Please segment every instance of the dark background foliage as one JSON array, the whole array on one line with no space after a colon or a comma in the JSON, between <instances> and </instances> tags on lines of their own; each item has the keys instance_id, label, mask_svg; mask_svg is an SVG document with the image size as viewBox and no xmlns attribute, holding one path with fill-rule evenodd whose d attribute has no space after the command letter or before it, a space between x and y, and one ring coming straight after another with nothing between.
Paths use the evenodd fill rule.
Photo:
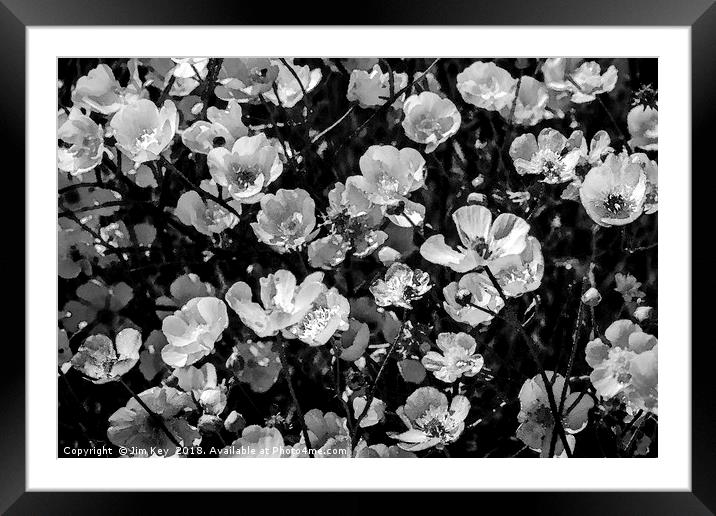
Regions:
<instances>
[{"instance_id":1,"label":"dark background foliage","mask_svg":"<svg viewBox=\"0 0 716 516\"><path fill-rule=\"evenodd\" d=\"M656 59L596 59L604 68L612 63L620 70L617 87L598 102L577 105L566 118L549 120L530 128L508 124L498 113L479 110L463 102L456 88L456 75L475 59L441 59L432 70L444 93L456 104L462 115L462 129L427 158L427 186L413 193L412 199L425 205L429 227L421 231L392 231L389 245L414 250L406 263L429 272L435 286L411 311L414 340L398 351L403 355L419 355L420 344L433 342L440 331L463 331L467 328L451 320L442 309L442 287L457 277L456 273L424 261L416 250L432 231L455 236L450 214L465 203L470 192L482 193L492 213L513 212L528 219L534 236L541 242L546 264L541 288L510 303L510 310L522 319L533 301L536 307L527 327L538 344L545 369L566 373L587 264L594 262L594 282L604 298L588 317L578 336L573 378L589 374L584 358L584 344L618 318L630 318L632 310L614 289L614 273L627 271L642 281L648 304L657 311L657 216L644 216L625 228L602 228L593 236L593 224L579 203L559 199L563 186L545 185L515 173L507 150L514 137L550 126L567 136L575 129L582 129L589 140L599 130L607 130L618 153L623 147L627 115L636 91L648 84L658 89ZM105 221L150 222L158 231L149 253L128 251L127 266L119 262L93 273L109 284L123 280L134 288L134 298L121 313L142 329L144 337L162 326L154 311L155 299L167 293L170 283L180 275L191 271L216 287L220 296L236 281L243 280L256 287L259 278L284 267L303 278L307 265L258 243L250 227L258 207L245 207L239 226L214 240L169 221L164 208L174 206L186 187L179 181L163 181L157 205L150 189L141 189L114 172L109 162L98 167L98 178L122 190L126 199L149 202L124 206ZM336 182L359 172L358 159L371 144L419 147L405 136L394 110L382 110L358 131L375 110L356 108L321 141L311 145L310 139L333 124L351 107L345 96L350 73L339 59L296 59L296 63L322 68L323 78L307 100L288 110L260 104L242 104L246 126L267 125L266 135L279 137L302 156L300 164L291 159L271 189L301 187L313 195L317 213L325 212L328 192ZM538 372L521 336L499 320L474 332L487 372L464 382L472 407L466 421L470 427L448 450L451 456L483 457L532 456L514 436L519 405L517 395L524 381ZM127 402L128 394L119 384L94 385L72 370L59 379L59 455L66 446L110 445L106 438L107 418ZM303 409L318 408L345 416L344 407L336 395L335 380L358 391L370 383L376 369L369 363L366 376L346 362L331 368L329 345L313 349L296 341L290 344L289 355ZM249 424L276 424L290 443L298 440L300 431L284 379L280 378L269 392L257 395L237 382L230 392L227 410L238 410ZM634 444L624 442L624 425L615 414L594 409L588 428L577 436L576 456L633 456ZM375 256L359 259L349 256L344 263L324 276L327 284L334 285L355 305L359 298L371 298L367 286L385 269ZM403 380L393 359L388 365L376 395L387 403L386 424L365 431L369 443L392 443L383 431L403 428L394 413L416 386ZM108 64L123 85L130 79L126 59L59 59L58 64L58 109L69 108L72 85L100 62ZM224 365L233 344L251 334L230 310L230 326L210 360L225 378L231 375ZM194 183L209 177L205 157L193 155L180 143L173 144L172 162ZM428 67L433 59L381 59L381 67L412 76ZM522 74L542 79L537 59L526 59L526 65L504 57L495 61L517 78ZM74 280L59 280L58 308L74 297L75 288L90 279L82 274ZM159 383L159 377L149 383L136 367L125 378L136 393ZM226 104L201 85L192 95L222 108ZM529 191L532 199L525 205L516 205L505 191ZM654 424L644 427L653 440L648 455L657 454ZM89 332L82 330L70 339L73 352ZM657 336L656 316L642 327ZM574 389L588 389L589 381L575 378ZM429 375L422 385L445 386ZM156 101L163 92L150 86L151 99ZM470 184L480 174L485 180L478 188ZM476 137L487 144L481 151L475 147ZM376 342L380 341L380 328L372 324Z\"/></svg>"}]
</instances>

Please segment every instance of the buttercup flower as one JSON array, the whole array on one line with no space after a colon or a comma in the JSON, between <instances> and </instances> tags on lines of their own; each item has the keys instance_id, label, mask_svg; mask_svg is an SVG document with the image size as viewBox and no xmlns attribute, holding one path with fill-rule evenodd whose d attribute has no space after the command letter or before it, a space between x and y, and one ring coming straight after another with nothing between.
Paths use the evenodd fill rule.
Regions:
<instances>
[{"instance_id":1,"label":"buttercup flower","mask_svg":"<svg viewBox=\"0 0 716 516\"><path fill-rule=\"evenodd\" d=\"M58 147L57 156L57 167L64 172L68 172L73 176L81 175L94 169L102 160L105 150L103 129L87 116L82 114L79 109L73 108L64 122L59 126L57 136L66 145Z\"/></svg>"},{"instance_id":2,"label":"buttercup flower","mask_svg":"<svg viewBox=\"0 0 716 516\"><path fill-rule=\"evenodd\" d=\"M425 172L425 160L417 150L410 148L399 149L388 145L373 145L360 157L359 164L362 176L350 176L346 182L346 189L350 194L353 186L365 192L368 200L383 207L384 212L392 222L400 226L409 227L421 224L424 217L425 207L406 198L410 193L424 186ZM400 212L393 213L387 208L393 208L399 205L401 206Z\"/></svg>"},{"instance_id":3,"label":"buttercup flower","mask_svg":"<svg viewBox=\"0 0 716 516\"><path fill-rule=\"evenodd\" d=\"M447 396L434 387L421 387L414 391L406 400L405 404L396 411L398 415L408 428L405 432L388 434L393 438L399 440L398 446L409 451L418 451L430 448L434 446L441 448L457 440L465 427L464 420L469 412L470 406L469 400L461 395L455 396L449 406Z\"/></svg>"},{"instance_id":4,"label":"buttercup flower","mask_svg":"<svg viewBox=\"0 0 716 516\"><path fill-rule=\"evenodd\" d=\"M192 67L190 62L182 58L151 58L142 60L142 64L148 68L146 75L146 82L163 91L169 84L169 82L173 80L168 93L171 97L188 97L199 85L201 80L206 78L208 71L207 67L208 61L202 63L204 58L186 58L189 59L196 59L199 67ZM194 70L199 73L194 73Z\"/></svg>"},{"instance_id":5,"label":"buttercup flower","mask_svg":"<svg viewBox=\"0 0 716 516\"><path fill-rule=\"evenodd\" d=\"M425 161L417 150L410 148L399 149L389 145L373 145L360 157L359 164L362 176L354 176L351 182L364 189L368 195L368 199L377 204L386 205L394 204L405 196L423 186L425 177Z\"/></svg>"},{"instance_id":6,"label":"buttercup flower","mask_svg":"<svg viewBox=\"0 0 716 516\"><path fill-rule=\"evenodd\" d=\"M311 445L314 450L316 458L351 458L351 439L347 425L346 418L340 417L332 411L324 413L318 409L311 409L305 414L304 419L306 424ZM293 448L292 458L305 458L309 456L304 438L301 435L301 440Z\"/></svg>"},{"instance_id":7,"label":"buttercup flower","mask_svg":"<svg viewBox=\"0 0 716 516\"><path fill-rule=\"evenodd\" d=\"M648 151L654 151L658 150L658 111L650 107L638 105L632 108L627 115L627 123L630 136L629 145L633 148L639 148Z\"/></svg>"},{"instance_id":8,"label":"buttercup flower","mask_svg":"<svg viewBox=\"0 0 716 516\"><path fill-rule=\"evenodd\" d=\"M153 330L147 338L143 348L139 355L139 369L147 381L151 381L161 372L163 372L168 368L161 357L161 349L167 345L167 340L161 330Z\"/></svg>"},{"instance_id":9,"label":"buttercup flower","mask_svg":"<svg viewBox=\"0 0 716 516\"><path fill-rule=\"evenodd\" d=\"M384 444L376 444L368 446L365 441L361 440L354 451L354 456L357 458L418 458L414 453L404 450L398 446L394 445L388 446Z\"/></svg>"},{"instance_id":10,"label":"buttercup flower","mask_svg":"<svg viewBox=\"0 0 716 516\"><path fill-rule=\"evenodd\" d=\"M95 278L81 285L76 290L77 300L70 300L64 305L62 323L66 330L73 333L83 328L89 324L92 324L93 333L102 333L109 334L111 327L120 322L121 318L116 314L121 310L133 299L133 289L123 281L109 286Z\"/></svg>"},{"instance_id":11,"label":"buttercup flower","mask_svg":"<svg viewBox=\"0 0 716 516\"><path fill-rule=\"evenodd\" d=\"M340 294L335 287L329 289L324 286L324 291L314 299L312 306L299 322L287 328L282 334L287 338L296 338L312 346L319 346L327 343L330 338L338 331L344 331L349 328L348 317L350 306L348 300Z\"/></svg>"},{"instance_id":12,"label":"buttercup flower","mask_svg":"<svg viewBox=\"0 0 716 516\"><path fill-rule=\"evenodd\" d=\"M419 94L411 95L405 102L403 108L405 117L402 123L406 136L417 143L426 144L425 153L431 153L442 143L457 132L461 123L461 116L453 102L430 91L425 91Z\"/></svg>"},{"instance_id":13,"label":"buttercup flower","mask_svg":"<svg viewBox=\"0 0 716 516\"><path fill-rule=\"evenodd\" d=\"M227 229L233 228L240 221L237 216L216 202L210 199L204 200L195 190L190 190L179 197L174 214L182 223L193 227L199 232L205 235L210 236L216 233L220 233ZM201 189L217 197L219 193L216 183L212 180L203 180L200 184ZM242 209L240 202L232 198L228 190L224 190L223 195L225 202L240 214Z\"/></svg>"},{"instance_id":14,"label":"buttercup flower","mask_svg":"<svg viewBox=\"0 0 716 516\"><path fill-rule=\"evenodd\" d=\"M620 293L627 303L632 302L635 298L637 299L645 297L645 293L640 290L642 283L638 281L632 274L615 273L615 279L616 287L614 290Z\"/></svg>"},{"instance_id":15,"label":"buttercup flower","mask_svg":"<svg viewBox=\"0 0 716 516\"><path fill-rule=\"evenodd\" d=\"M167 306L182 307L192 299L199 297L209 297L214 296L215 290L211 284L202 282L199 276L189 272L178 277L170 284L170 296L160 296L156 301L156 305ZM166 316L171 315L174 311L157 310L157 316L163 320Z\"/></svg>"},{"instance_id":16,"label":"buttercup flower","mask_svg":"<svg viewBox=\"0 0 716 516\"><path fill-rule=\"evenodd\" d=\"M161 424L145 410L136 399L130 398L125 407L118 409L109 419L109 427L107 431L107 435L110 441L117 446L123 446L131 450L138 449L145 450L140 456L148 456L160 448L167 450L167 455L172 456L176 451L176 447L163 430ZM165 426L182 446L192 446L199 442L200 436L196 428L180 417L185 410L193 410L195 406L190 395L170 387L161 387L153 387L139 394L139 397L153 413L160 417Z\"/></svg>"},{"instance_id":17,"label":"buttercup flower","mask_svg":"<svg viewBox=\"0 0 716 516\"><path fill-rule=\"evenodd\" d=\"M283 166L276 149L262 132L254 136L244 136L236 140L230 151L222 146L209 151L207 161L212 178L219 185L226 188L234 199L243 203L255 203L262 199L266 187L280 176L283 170Z\"/></svg>"},{"instance_id":18,"label":"buttercup flower","mask_svg":"<svg viewBox=\"0 0 716 516\"><path fill-rule=\"evenodd\" d=\"M191 58L170 58L176 65L172 71L173 75L178 78L188 78L197 76L197 72L200 76L207 67L210 58L202 57L193 57Z\"/></svg>"},{"instance_id":19,"label":"buttercup flower","mask_svg":"<svg viewBox=\"0 0 716 516\"><path fill-rule=\"evenodd\" d=\"M550 58L545 61L542 68L546 85L551 89L558 91L567 91L571 93L571 100L575 103L592 102L598 94L605 93L612 91L616 84L618 73L616 67L612 65L602 74L600 65L594 61L584 62L580 59L570 58Z\"/></svg>"},{"instance_id":20,"label":"buttercup flower","mask_svg":"<svg viewBox=\"0 0 716 516\"><path fill-rule=\"evenodd\" d=\"M377 228L383 220L383 213L381 207L373 203L367 198L367 194L353 183L348 181L347 185L338 182L328 194L329 205L327 212L330 231L328 236L313 241L308 248L309 263L313 266L328 269L342 263L350 249L356 257L364 257L369 255L385 242L389 235Z\"/></svg>"},{"instance_id":21,"label":"buttercup flower","mask_svg":"<svg viewBox=\"0 0 716 516\"><path fill-rule=\"evenodd\" d=\"M653 312L653 308L648 306L638 306L634 311L633 316L637 321L642 322L650 318Z\"/></svg>"},{"instance_id":22,"label":"buttercup flower","mask_svg":"<svg viewBox=\"0 0 716 516\"><path fill-rule=\"evenodd\" d=\"M256 222L250 224L257 238L279 253L284 253L298 249L315 238L317 232L313 232L316 224L315 209L315 203L308 193L302 189L287 190L279 189L275 195L267 194L260 201L261 209L258 213Z\"/></svg>"},{"instance_id":23,"label":"buttercup flower","mask_svg":"<svg viewBox=\"0 0 716 516\"><path fill-rule=\"evenodd\" d=\"M601 226L620 226L633 222L642 214L646 195L646 176L641 165L632 161L625 153L619 156L609 155L602 165L592 168L585 177L580 188L580 199L587 213L595 223Z\"/></svg>"},{"instance_id":24,"label":"buttercup flower","mask_svg":"<svg viewBox=\"0 0 716 516\"><path fill-rule=\"evenodd\" d=\"M470 273L463 276L459 281L448 284L443 290L444 301L443 306L446 311L455 321L468 324L473 327L490 321L494 317L490 313L480 309L481 308L497 313L504 307L504 302L489 278L484 273Z\"/></svg>"},{"instance_id":25,"label":"buttercup flower","mask_svg":"<svg viewBox=\"0 0 716 516\"><path fill-rule=\"evenodd\" d=\"M378 58L346 58L340 60L347 71L357 70L355 69L369 71L378 63Z\"/></svg>"},{"instance_id":26,"label":"buttercup flower","mask_svg":"<svg viewBox=\"0 0 716 516\"><path fill-rule=\"evenodd\" d=\"M514 140L510 146L509 153L513 160L516 171L521 175L530 174L537 174L543 176L542 182L553 184L566 182L574 179L574 170L580 159L580 149L569 150L567 146L568 139L554 129L546 128L539 133L537 140L531 133L521 135Z\"/></svg>"},{"instance_id":27,"label":"buttercup flower","mask_svg":"<svg viewBox=\"0 0 716 516\"><path fill-rule=\"evenodd\" d=\"M593 307L597 306L602 300L602 297L599 291L595 287L590 287L581 297L581 302L588 306Z\"/></svg>"},{"instance_id":28,"label":"buttercup flower","mask_svg":"<svg viewBox=\"0 0 716 516\"><path fill-rule=\"evenodd\" d=\"M206 414L218 415L222 413L227 404L227 389L223 381L219 384L215 368L212 364L206 363L199 369L193 366L184 367L175 369L172 375L177 381L179 388L185 392L190 393L197 402L204 412Z\"/></svg>"},{"instance_id":29,"label":"buttercup flower","mask_svg":"<svg viewBox=\"0 0 716 516\"><path fill-rule=\"evenodd\" d=\"M483 356L475 353L477 343L474 338L468 334L462 332L458 333L439 333L436 344L443 354L433 351L428 351L421 361L424 367L433 373L437 379L447 383L452 383L462 377L473 377L481 370L484 364Z\"/></svg>"},{"instance_id":30,"label":"buttercup flower","mask_svg":"<svg viewBox=\"0 0 716 516\"><path fill-rule=\"evenodd\" d=\"M373 426L379 423L384 418L385 408L385 403L381 400L374 397L366 414L361 421L359 425L362 428ZM365 409L367 401L365 397L355 397L352 403L355 419L358 419Z\"/></svg>"},{"instance_id":31,"label":"buttercup flower","mask_svg":"<svg viewBox=\"0 0 716 516\"><path fill-rule=\"evenodd\" d=\"M526 248L529 225L521 218L513 214L500 213L493 223L491 211L483 206L472 205L459 208L452 215L462 245L456 250L445 243L444 235L440 234L429 237L421 246L420 253L425 259L435 264L447 266L457 272L466 272L482 266L489 266L492 262L509 255L519 254Z\"/></svg>"},{"instance_id":32,"label":"buttercup flower","mask_svg":"<svg viewBox=\"0 0 716 516\"><path fill-rule=\"evenodd\" d=\"M179 118L175 105L172 101L166 100L160 111L152 101L145 99L141 99L124 107L112 118L110 124L117 142L117 147L137 164L158 159L161 154L171 143L176 132Z\"/></svg>"},{"instance_id":33,"label":"buttercup flower","mask_svg":"<svg viewBox=\"0 0 716 516\"><path fill-rule=\"evenodd\" d=\"M351 73L346 98L352 102L357 101L359 106L365 108L381 106L390 98L390 73L382 73L378 64L375 64L370 72L358 69L354 69ZM398 92L408 84L408 76L404 73L393 73L393 82L394 92ZM395 109L401 109L403 104L404 95L402 95L391 105Z\"/></svg>"},{"instance_id":34,"label":"buttercup flower","mask_svg":"<svg viewBox=\"0 0 716 516\"><path fill-rule=\"evenodd\" d=\"M130 60L129 67L132 79L126 89L122 88L115 78L111 68L105 64L100 64L85 76L79 78L72 93L72 103L76 107L97 112L102 114L109 115L117 112L125 105L130 104L146 95L146 91L141 88L137 74L137 60Z\"/></svg>"},{"instance_id":35,"label":"buttercup flower","mask_svg":"<svg viewBox=\"0 0 716 516\"><path fill-rule=\"evenodd\" d=\"M537 375L533 378L525 381L519 393L520 411L517 418L520 425L517 430L516 435L520 440L533 450L541 452L543 457L548 457L554 432L556 432L555 419L550 407L547 388L551 389L556 403L559 408L565 381L563 376L551 371L546 371L547 377L550 381L550 386L546 388L541 376ZM587 424L589 410L593 407L594 403L591 397L582 393L572 393L567 385L566 397L562 406L562 425L567 435L566 439L571 452L574 447L575 440L573 435L584 429ZM565 451L561 438L557 437L554 450L555 456L561 456Z\"/></svg>"},{"instance_id":36,"label":"buttercup flower","mask_svg":"<svg viewBox=\"0 0 716 516\"><path fill-rule=\"evenodd\" d=\"M656 161L650 160L644 153L635 153L630 156L630 161L639 165L642 169L644 173L646 181L646 192L644 202L644 214L654 214L658 209L658 165Z\"/></svg>"},{"instance_id":37,"label":"buttercup flower","mask_svg":"<svg viewBox=\"0 0 716 516\"><path fill-rule=\"evenodd\" d=\"M182 132L182 141L193 153L208 154L212 149L220 147L231 149L236 139L248 135L248 129L243 123L241 106L233 98L224 111L212 106L208 108L207 115L208 121L199 120Z\"/></svg>"},{"instance_id":38,"label":"buttercup flower","mask_svg":"<svg viewBox=\"0 0 716 516\"><path fill-rule=\"evenodd\" d=\"M529 76L524 76L521 81L516 101L500 110L500 114L507 120L512 112L514 122L518 124L530 126L535 125L545 118L546 114L546 106L549 100L549 94L543 83ZM515 108L513 113L512 111L512 104Z\"/></svg>"},{"instance_id":39,"label":"buttercup flower","mask_svg":"<svg viewBox=\"0 0 716 516\"><path fill-rule=\"evenodd\" d=\"M256 99L262 94L270 91L279 73L279 67L267 58L225 58L219 74L219 85L214 89L217 97L228 101L234 99L241 103Z\"/></svg>"},{"instance_id":40,"label":"buttercup flower","mask_svg":"<svg viewBox=\"0 0 716 516\"><path fill-rule=\"evenodd\" d=\"M544 271L544 260L539 242L536 238L530 236L526 237L526 246L521 253L504 256L491 262L490 269L506 296L513 297L518 297L527 292L534 291L540 286Z\"/></svg>"},{"instance_id":41,"label":"buttercup flower","mask_svg":"<svg viewBox=\"0 0 716 516\"><path fill-rule=\"evenodd\" d=\"M276 105L280 105L287 108L295 106L304 96L304 89L307 94L316 87L322 78L322 74L320 68L312 69L306 65L301 66L293 64L293 58L284 59L291 68L293 72L279 60L271 60L271 64L278 67L278 75L275 81L276 90L278 94L278 98L273 90L267 91L264 95L267 100Z\"/></svg>"},{"instance_id":42,"label":"buttercup flower","mask_svg":"<svg viewBox=\"0 0 716 516\"><path fill-rule=\"evenodd\" d=\"M260 296L263 307L257 303L251 301L252 295L250 286L243 282L237 282L226 292L226 302L239 316L242 322L256 333L260 337L267 337L276 335L279 331L300 322L308 311L312 309L315 299L325 291L326 286L322 283L323 273L319 272L307 276L301 284L297 285L296 278L291 272L282 269L260 280Z\"/></svg>"},{"instance_id":43,"label":"buttercup flower","mask_svg":"<svg viewBox=\"0 0 716 516\"><path fill-rule=\"evenodd\" d=\"M514 99L517 80L512 77L509 72L491 62L476 61L457 75L457 88L465 102L481 108L493 111L499 111L506 107L511 107Z\"/></svg>"},{"instance_id":44,"label":"buttercup flower","mask_svg":"<svg viewBox=\"0 0 716 516\"><path fill-rule=\"evenodd\" d=\"M273 351L271 342L257 341L255 342L250 340L244 343L240 343L234 346L231 357L227 360L227 367L233 371L241 382L249 384L252 391L260 393L266 392L274 385L281 371L281 366L279 354Z\"/></svg>"},{"instance_id":45,"label":"buttercup flower","mask_svg":"<svg viewBox=\"0 0 716 516\"><path fill-rule=\"evenodd\" d=\"M618 320L610 325L604 333L607 342L597 338L587 344L585 352L588 365L593 368L590 378L599 396L605 399L616 397L624 401L629 409L633 411L642 410L658 414L658 342L657 338L642 331L640 326L628 320Z\"/></svg>"},{"instance_id":46,"label":"buttercup flower","mask_svg":"<svg viewBox=\"0 0 716 516\"><path fill-rule=\"evenodd\" d=\"M100 255L94 246L94 238L91 234L84 230L73 221L59 219L57 229L58 255L58 274L60 278L67 279L76 278L80 273L91 274L92 270L92 260Z\"/></svg>"},{"instance_id":47,"label":"buttercup flower","mask_svg":"<svg viewBox=\"0 0 716 516\"><path fill-rule=\"evenodd\" d=\"M360 358L366 350L368 346L370 338L370 331L368 325L355 319L350 319L348 329L342 333L339 345L334 349L338 357L346 361L354 362Z\"/></svg>"},{"instance_id":48,"label":"buttercup flower","mask_svg":"<svg viewBox=\"0 0 716 516\"><path fill-rule=\"evenodd\" d=\"M223 458L284 458L289 457L284 441L283 437L278 429L274 427L261 427L258 425L250 425L243 429L242 436L221 451L219 455Z\"/></svg>"},{"instance_id":49,"label":"buttercup flower","mask_svg":"<svg viewBox=\"0 0 716 516\"><path fill-rule=\"evenodd\" d=\"M578 165L588 164L594 166L601 164L605 156L615 151L610 145L611 140L607 132L603 130L598 131L593 137L588 147L587 142L581 130L572 131L566 147L568 151L578 150L580 157Z\"/></svg>"},{"instance_id":50,"label":"buttercup flower","mask_svg":"<svg viewBox=\"0 0 716 516\"><path fill-rule=\"evenodd\" d=\"M199 297L190 300L179 310L164 319L162 325L162 330L168 341L167 345L162 350L162 358L169 365L173 367L184 367L192 364L207 355L213 350L215 342L220 339L223 332L228 327L228 318L226 306L222 300L212 297Z\"/></svg>"},{"instance_id":51,"label":"buttercup flower","mask_svg":"<svg viewBox=\"0 0 716 516\"><path fill-rule=\"evenodd\" d=\"M139 359L139 349L143 346L140 332L132 328L126 328L118 333L115 340L115 344L105 335L99 334L88 337L80 346L77 352L72 358L72 365L94 383L99 384L105 383L119 379L125 373L132 369Z\"/></svg>"},{"instance_id":52,"label":"buttercup flower","mask_svg":"<svg viewBox=\"0 0 716 516\"><path fill-rule=\"evenodd\" d=\"M420 298L432 288L429 275L419 269L414 270L402 263L396 262L391 265L386 272L384 279L377 279L370 287L370 292L374 295L376 304L383 307L392 305L409 309L412 308L411 302Z\"/></svg>"}]
</instances>

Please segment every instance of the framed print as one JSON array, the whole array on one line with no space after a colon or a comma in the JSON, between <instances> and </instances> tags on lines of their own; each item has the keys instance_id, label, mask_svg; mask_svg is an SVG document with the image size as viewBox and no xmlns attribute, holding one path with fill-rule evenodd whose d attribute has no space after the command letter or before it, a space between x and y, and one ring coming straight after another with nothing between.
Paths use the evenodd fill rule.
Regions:
<instances>
[{"instance_id":1,"label":"framed print","mask_svg":"<svg viewBox=\"0 0 716 516\"><path fill-rule=\"evenodd\" d=\"M235 493L261 503L269 491L288 507L367 507L384 498L375 491L402 491L422 505L421 490L443 505L454 492L497 507L551 514L591 513L711 514L716 505L709 481L714 470L711 346L696 330L707 322L711 279L707 262L691 249L709 238L709 184L692 189L692 170L704 170L713 132L711 91L716 10L710 2L606 4L598 8L553 2L538 6L456 6L432 21L426 5L362 5L351 25L277 9L275 16L217 2L162 5L5 2L1 16L8 51L2 57L7 73L3 131L9 155L20 159L5 178L26 224L9 223L8 278L24 276L25 347L8 344L5 411L9 430L3 442L3 506L10 514L83 512L76 507L102 504L119 514L145 504L161 504L162 510L204 510L208 495L232 505Z\"/></svg>"}]
</instances>

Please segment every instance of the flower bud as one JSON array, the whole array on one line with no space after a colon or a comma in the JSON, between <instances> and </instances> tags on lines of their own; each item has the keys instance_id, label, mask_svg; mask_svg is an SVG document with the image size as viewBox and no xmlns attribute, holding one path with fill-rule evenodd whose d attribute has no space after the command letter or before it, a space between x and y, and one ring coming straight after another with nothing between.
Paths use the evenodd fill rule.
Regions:
<instances>
[{"instance_id":1,"label":"flower bud","mask_svg":"<svg viewBox=\"0 0 716 516\"><path fill-rule=\"evenodd\" d=\"M217 416L208 414L203 414L199 419L197 426L201 433L205 434L218 433L222 427L222 423L221 419Z\"/></svg>"},{"instance_id":2,"label":"flower bud","mask_svg":"<svg viewBox=\"0 0 716 516\"><path fill-rule=\"evenodd\" d=\"M462 288L456 292L455 299L458 304L462 306L466 306L470 304L472 297L472 293L468 289Z\"/></svg>"},{"instance_id":3,"label":"flower bud","mask_svg":"<svg viewBox=\"0 0 716 516\"><path fill-rule=\"evenodd\" d=\"M651 317L652 312L654 308L647 306L641 306L636 308L633 315L635 319L641 322Z\"/></svg>"},{"instance_id":4,"label":"flower bud","mask_svg":"<svg viewBox=\"0 0 716 516\"><path fill-rule=\"evenodd\" d=\"M584 304L588 306L593 307L597 306L602 300L602 296L596 288L591 287L582 295L581 300Z\"/></svg>"},{"instance_id":5,"label":"flower bud","mask_svg":"<svg viewBox=\"0 0 716 516\"><path fill-rule=\"evenodd\" d=\"M242 431L245 427L246 423L242 415L235 411L232 411L226 418L224 425L225 429L229 432L234 433L238 433Z\"/></svg>"},{"instance_id":6,"label":"flower bud","mask_svg":"<svg viewBox=\"0 0 716 516\"><path fill-rule=\"evenodd\" d=\"M483 194L474 192L469 194L467 200L468 204L484 204L486 201L486 196Z\"/></svg>"},{"instance_id":7,"label":"flower bud","mask_svg":"<svg viewBox=\"0 0 716 516\"><path fill-rule=\"evenodd\" d=\"M483 184L485 180L484 176L480 174L476 178L472 180L471 184L474 188L478 188L479 187Z\"/></svg>"}]
</instances>

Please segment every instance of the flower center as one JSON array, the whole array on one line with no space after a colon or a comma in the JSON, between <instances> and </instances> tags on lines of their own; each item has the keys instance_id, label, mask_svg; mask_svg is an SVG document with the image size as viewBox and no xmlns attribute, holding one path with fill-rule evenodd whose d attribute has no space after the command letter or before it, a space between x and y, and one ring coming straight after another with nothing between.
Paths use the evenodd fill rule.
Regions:
<instances>
[{"instance_id":1,"label":"flower center","mask_svg":"<svg viewBox=\"0 0 716 516\"><path fill-rule=\"evenodd\" d=\"M336 312L336 308L322 307L317 307L306 314L303 319L299 324L297 328L293 329L292 333L301 339L315 340L326 328Z\"/></svg>"},{"instance_id":2,"label":"flower center","mask_svg":"<svg viewBox=\"0 0 716 516\"><path fill-rule=\"evenodd\" d=\"M538 157L538 168L547 180L560 180L564 168L560 156L552 150L546 149L539 152Z\"/></svg>"},{"instance_id":3,"label":"flower center","mask_svg":"<svg viewBox=\"0 0 716 516\"><path fill-rule=\"evenodd\" d=\"M460 288L456 293L455 299L457 303L462 306L466 306L469 305L472 299L472 294L469 290L464 288Z\"/></svg>"},{"instance_id":4,"label":"flower center","mask_svg":"<svg viewBox=\"0 0 716 516\"><path fill-rule=\"evenodd\" d=\"M614 377L619 384L627 384L631 382L630 362L633 357L634 353L630 351L619 348L611 348L609 355L612 363L611 372L613 379Z\"/></svg>"},{"instance_id":5,"label":"flower center","mask_svg":"<svg viewBox=\"0 0 716 516\"><path fill-rule=\"evenodd\" d=\"M302 213L295 212L287 219L281 222L279 226L283 233L286 234L291 235L295 233L302 223L303 215Z\"/></svg>"},{"instance_id":6,"label":"flower center","mask_svg":"<svg viewBox=\"0 0 716 516\"><path fill-rule=\"evenodd\" d=\"M441 127L440 120L436 119L431 116L424 116L416 125L416 129L421 132L429 135L434 134L438 134L438 135L442 132Z\"/></svg>"},{"instance_id":7,"label":"flower center","mask_svg":"<svg viewBox=\"0 0 716 516\"><path fill-rule=\"evenodd\" d=\"M554 418L550 408L545 405L540 405L532 414L531 419L536 423L545 428L550 428L554 426Z\"/></svg>"},{"instance_id":8,"label":"flower center","mask_svg":"<svg viewBox=\"0 0 716 516\"><path fill-rule=\"evenodd\" d=\"M140 135L136 138L135 143L136 147L143 150L147 150L149 147L158 143L157 134L157 129L144 129Z\"/></svg>"},{"instance_id":9,"label":"flower center","mask_svg":"<svg viewBox=\"0 0 716 516\"><path fill-rule=\"evenodd\" d=\"M603 202L604 207L612 216L621 218L624 217L628 217L632 209L632 203L620 193L616 192L609 192L606 196Z\"/></svg>"},{"instance_id":10,"label":"flower center","mask_svg":"<svg viewBox=\"0 0 716 516\"><path fill-rule=\"evenodd\" d=\"M204 214L204 219L207 225L212 225L217 223L221 219L227 216L228 212L220 205L213 201L209 200L207 204L207 208Z\"/></svg>"},{"instance_id":11,"label":"flower center","mask_svg":"<svg viewBox=\"0 0 716 516\"><path fill-rule=\"evenodd\" d=\"M252 166L243 166L237 163L233 163L231 166L231 170L234 175L233 181L240 190L245 190L254 185L255 182L261 171L258 167Z\"/></svg>"},{"instance_id":12,"label":"flower center","mask_svg":"<svg viewBox=\"0 0 716 516\"><path fill-rule=\"evenodd\" d=\"M476 237L474 241L472 241L471 246L474 251L480 256L485 259L487 259L490 257L491 253L489 245L485 239L481 237Z\"/></svg>"},{"instance_id":13,"label":"flower center","mask_svg":"<svg viewBox=\"0 0 716 516\"><path fill-rule=\"evenodd\" d=\"M416 426L425 432L431 438L437 438L444 443L450 442L454 439L454 435L457 425L450 415L449 410L445 407L436 407L432 406L421 416L415 422Z\"/></svg>"},{"instance_id":14,"label":"flower center","mask_svg":"<svg viewBox=\"0 0 716 516\"><path fill-rule=\"evenodd\" d=\"M392 197L399 194L400 183L397 179L386 172L382 170L377 179L377 183L381 192L387 196Z\"/></svg>"}]
</instances>

